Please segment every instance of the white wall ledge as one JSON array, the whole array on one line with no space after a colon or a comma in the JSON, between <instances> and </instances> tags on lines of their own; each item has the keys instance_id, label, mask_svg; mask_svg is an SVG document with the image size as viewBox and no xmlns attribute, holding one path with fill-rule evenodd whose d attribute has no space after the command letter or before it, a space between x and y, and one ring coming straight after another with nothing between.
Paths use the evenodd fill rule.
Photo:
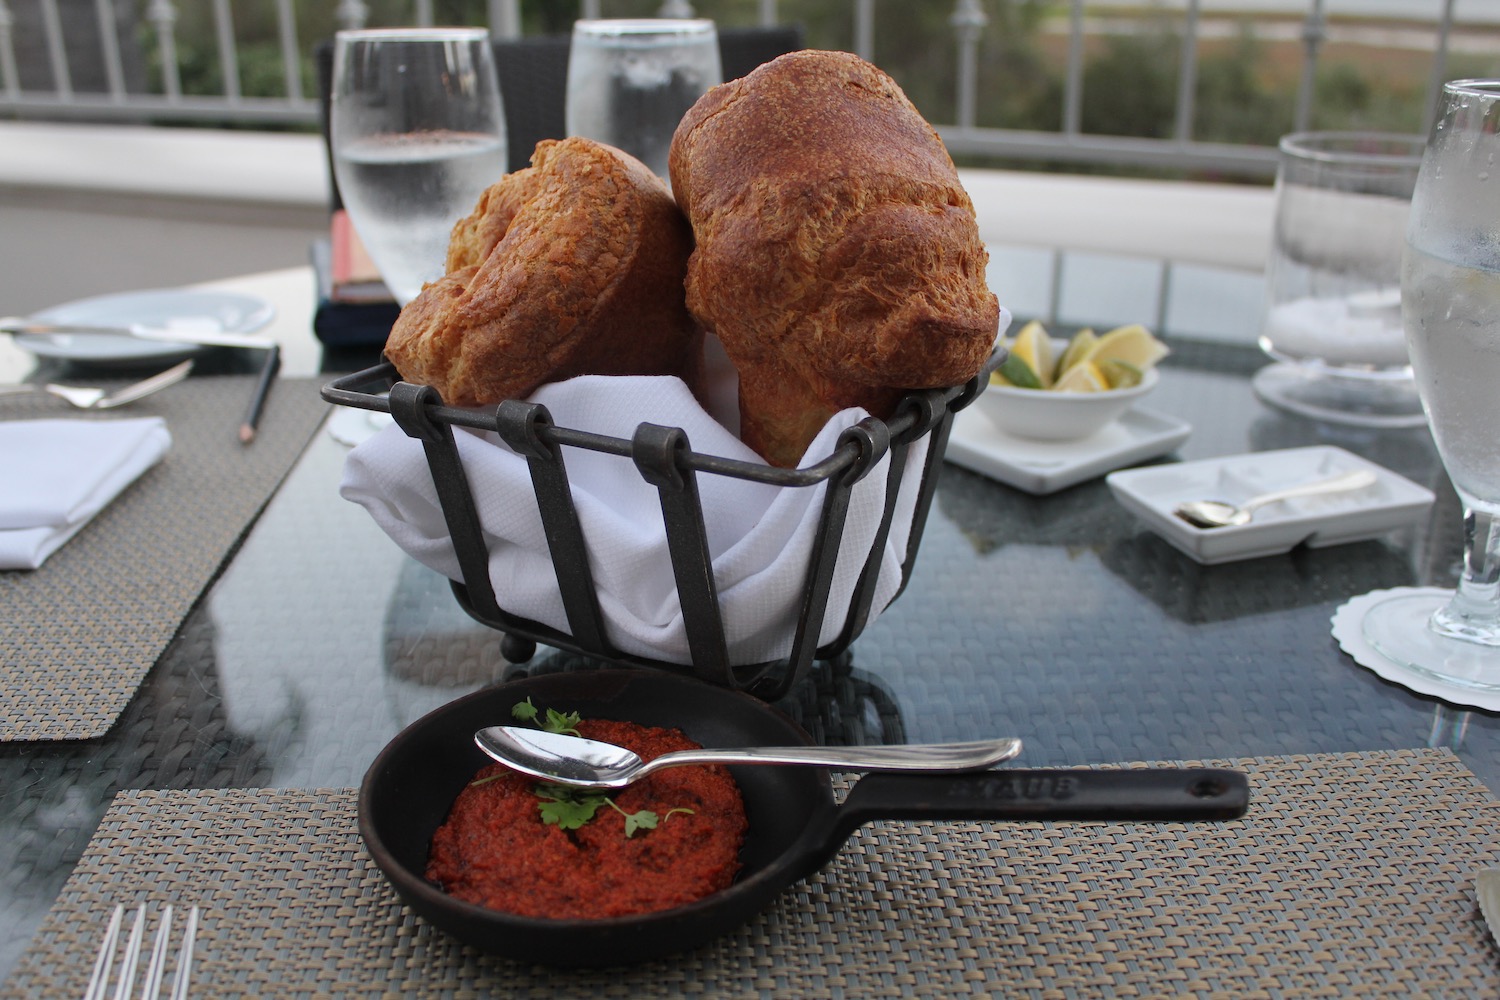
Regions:
<instances>
[{"instance_id":1,"label":"white wall ledge","mask_svg":"<svg viewBox=\"0 0 1500 1000\"><path fill-rule=\"evenodd\" d=\"M328 171L322 138L316 135L247 132L142 126L76 125L41 123L0 123L0 188L53 190L327 209L329 185Z\"/></svg>"},{"instance_id":2,"label":"white wall ledge","mask_svg":"<svg viewBox=\"0 0 1500 1000\"><path fill-rule=\"evenodd\" d=\"M319 135L127 126L0 122L0 303L6 313L22 313L89 295L146 287L167 287L307 264L310 242L326 235L329 183L325 146ZM1274 194L1264 187L967 169L959 172L977 208L982 238L993 247L1039 248L1262 272L1269 243Z\"/></svg>"},{"instance_id":3,"label":"white wall ledge","mask_svg":"<svg viewBox=\"0 0 1500 1000\"><path fill-rule=\"evenodd\" d=\"M138 127L0 123L0 187L286 206L323 208L328 198L328 172L322 139L316 135ZM1272 193L1268 187L967 169L960 173L979 211L982 231L988 241L1163 258L1255 270L1262 268L1268 243Z\"/></svg>"},{"instance_id":4,"label":"white wall ledge","mask_svg":"<svg viewBox=\"0 0 1500 1000\"><path fill-rule=\"evenodd\" d=\"M979 215L980 229L986 242L1150 258L1260 272L1264 268L1270 244L1274 197L1271 187L984 170L959 171Z\"/></svg>"},{"instance_id":5,"label":"white wall ledge","mask_svg":"<svg viewBox=\"0 0 1500 1000\"><path fill-rule=\"evenodd\" d=\"M320 136L152 127L0 122L0 300L6 313L25 313L82 297L141 288L170 287L307 264L311 242L327 234L330 177Z\"/></svg>"}]
</instances>

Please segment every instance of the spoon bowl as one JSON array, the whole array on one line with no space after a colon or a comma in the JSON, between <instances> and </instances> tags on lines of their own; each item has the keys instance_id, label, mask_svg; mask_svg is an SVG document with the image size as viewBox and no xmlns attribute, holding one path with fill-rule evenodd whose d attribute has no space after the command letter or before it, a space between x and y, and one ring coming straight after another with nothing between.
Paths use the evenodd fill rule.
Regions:
<instances>
[{"instance_id":1,"label":"spoon bowl","mask_svg":"<svg viewBox=\"0 0 1500 1000\"><path fill-rule=\"evenodd\" d=\"M646 762L624 746L554 732L510 726L494 726L475 732L475 744L488 756L513 770L554 783L582 788L619 789L667 767L714 763L728 764L805 765L848 771L911 771L953 773L986 769L1018 755L1022 747L1021 739L1013 738L958 743L869 747L824 747L810 746L719 748L670 752Z\"/></svg>"},{"instance_id":2,"label":"spoon bowl","mask_svg":"<svg viewBox=\"0 0 1500 1000\"><path fill-rule=\"evenodd\" d=\"M1175 515L1195 527L1206 529L1239 526L1249 523L1257 509L1270 504L1293 498L1336 493L1361 489L1376 483L1377 476L1368 469L1358 469L1325 479L1260 495L1238 506L1214 500L1185 501L1174 508Z\"/></svg>"}]
</instances>

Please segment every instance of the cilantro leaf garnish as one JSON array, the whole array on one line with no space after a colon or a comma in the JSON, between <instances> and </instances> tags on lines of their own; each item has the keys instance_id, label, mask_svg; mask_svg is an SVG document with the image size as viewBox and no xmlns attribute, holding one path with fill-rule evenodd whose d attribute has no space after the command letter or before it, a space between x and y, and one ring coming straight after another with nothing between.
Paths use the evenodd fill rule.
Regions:
<instances>
[{"instance_id":1,"label":"cilantro leaf garnish","mask_svg":"<svg viewBox=\"0 0 1500 1000\"><path fill-rule=\"evenodd\" d=\"M592 820L600 807L606 804L625 817L625 835L632 838L638 830L652 830L676 813L693 814L693 809L681 807L671 809L661 816L649 809L627 814L605 793L550 783L534 785L534 793L539 799L539 811L544 824L555 825L564 830L577 830ZM537 723L547 732L580 735L577 728L582 716L577 712L562 713L550 707L543 712L528 698L512 706L511 715L519 721ZM496 778L478 779L471 784L479 785Z\"/></svg>"},{"instance_id":2,"label":"cilantro leaf garnish","mask_svg":"<svg viewBox=\"0 0 1500 1000\"><path fill-rule=\"evenodd\" d=\"M663 817L651 810L642 810L628 814L608 796L602 793L553 784L539 784L534 787L534 793L540 800L539 809L543 823L557 826L564 830L579 829L594 818L599 808L607 805L625 817L625 836L630 839L638 830L652 830L675 813L693 813L692 809L681 807L671 809Z\"/></svg>"},{"instance_id":3,"label":"cilantro leaf garnish","mask_svg":"<svg viewBox=\"0 0 1500 1000\"><path fill-rule=\"evenodd\" d=\"M564 785L542 784L535 787L534 791L540 800L539 808L543 822L567 830L579 829L593 818L598 809L606 803L613 804L605 795L574 789Z\"/></svg>"},{"instance_id":4,"label":"cilantro leaf garnish","mask_svg":"<svg viewBox=\"0 0 1500 1000\"><path fill-rule=\"evenodd\" d=\"M547 732L579 735L576 727L581 720L579 712L562 713L552 708L546 709L544 716L528 695L526 700L513 705L511 711L512 717L519 721L537 723Z\"/></svg>"},{"instance_id":5,"label":"cilantro leaf garnish","mask_svg":"<svg viewBox=\"0 0 1500 1000\"><path fill-rule=\"evenodd\" d=\"M683 813L692 814L694 810L684 807L677 807L669 810L663 817L651 810L642 810L632 813L626 813L611 799L606 798L605 802L625 817L625 834L628 839L641 829L652 830L657 828L659 822L664 822L675 813Z\"/></svg>"},{"instance_id":6,"label":"cilantro leaf garnish","mask_svg":"<svg viewBox=\"0 0 1500 1000\"><path fill-rule=\"evenodd\" d=\"M660 817L652 810L642 810L632 813L627 813L612 800L606 799L608 804L625 818L625 834L628 839L633 836L638 829L656 829Z\"/></svg>"},{"instance_id":7,"label":"cilantro leaf garnish","mask_svg":"<svg viewBox=\"0 0 1500 1000\"><path fill-rule=\"evenodd\" d=\"M579 712L561 713L549 707L546 711L546 719L542 727L547 731L554 733L565 733L575 735L579 735L576 727L581 720Z\"/></svg>"}]
</instances>

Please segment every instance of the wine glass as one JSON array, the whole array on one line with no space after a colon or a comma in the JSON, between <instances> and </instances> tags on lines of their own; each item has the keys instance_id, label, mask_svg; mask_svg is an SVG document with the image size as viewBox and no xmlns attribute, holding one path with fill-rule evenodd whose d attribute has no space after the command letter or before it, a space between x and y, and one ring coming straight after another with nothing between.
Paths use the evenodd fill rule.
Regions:
<instances>
[{"instance_id":1,"label":"wine glass","mask_svg":"<svg viewBox=\"0 0 1500 1000\"><path fill-rule=\"evenodd\" d=\"M507 171L505 122L490 39L484 28L342 30L336 34L330 110L330 133L335 179L350 220L395 299L403 306L417 296L424 283L442 275L452 225L473 209L481 193Z\"/></svg>"},{"instance_id":2,"label":"wine glass","mask_svg":"<svg viewBox=\"0 0 1500 1000\"><path fill-rule=\"evenodd\" d=\"M567 133L607 143L636 157L659 176L667 177L670 143L681 118L707 90L723 81L716 28L712 19L585 19L575 22L570 46L565 115Z\"/></svg>"},{"instance_id":3,"label":"wine glass","mask_svg":"<svg viewBox=\"0 0 1500 1000\"><path fill-rule=\"evenodd\" d=\"M1365 636L1385 657L1422 674L1477 691L1500 691L1500 81L1462 80L1445 84L1440 112L1430 135L1413 195L1402 272L1402 310L1405 331L1420 396L1442 461L1465 508L1464 572L1451 599L1398 594L1371 607L1362 624Z\"/></svg>"}]
</instances>

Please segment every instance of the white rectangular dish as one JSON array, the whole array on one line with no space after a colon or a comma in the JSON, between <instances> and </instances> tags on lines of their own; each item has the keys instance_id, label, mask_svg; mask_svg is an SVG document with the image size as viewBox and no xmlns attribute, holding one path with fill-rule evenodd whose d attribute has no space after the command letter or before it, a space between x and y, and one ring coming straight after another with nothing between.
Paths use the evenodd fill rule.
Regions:
<instances>
[{"instance_id":1,"label":"white rectangular dish","mask_svg":"<svg viewBox=\"0 0 1500 1000\"><path fill-rule=\"evenodd\" d=\"M1112 473L1105 480L1117 500L1166 541L1200 563L1213 564L1284 553L1301 544L1320 547L1374 538L1411 523L1424 514L1434 501L1434 493L1379 465L1334 446L1315 446L1232 456ZM1368 469L1377 476L1375 484L1352 492L1290 499L1260 508L1249 524L1205 529L1192 526L1172 513L1175 505L1185 500L1214 499L1237 505L1262 494L1357 469Z\"/></svg>"},{"instance_id":2,"label":"white rectangular dish","mask_svg":"<svg viewBox=\"0 0 1500 1000\"><path fill-rule=\"evenodd\" d=\"M957 412L945 455L949 461L1029 493L1043 495L1170 452L1190 436L1191 426L1176 418L1135 407L1090 437L1072 441L1043 441L1018 438L999 430L984 414L972 407Z\"/></svg>"}]
</instances>

